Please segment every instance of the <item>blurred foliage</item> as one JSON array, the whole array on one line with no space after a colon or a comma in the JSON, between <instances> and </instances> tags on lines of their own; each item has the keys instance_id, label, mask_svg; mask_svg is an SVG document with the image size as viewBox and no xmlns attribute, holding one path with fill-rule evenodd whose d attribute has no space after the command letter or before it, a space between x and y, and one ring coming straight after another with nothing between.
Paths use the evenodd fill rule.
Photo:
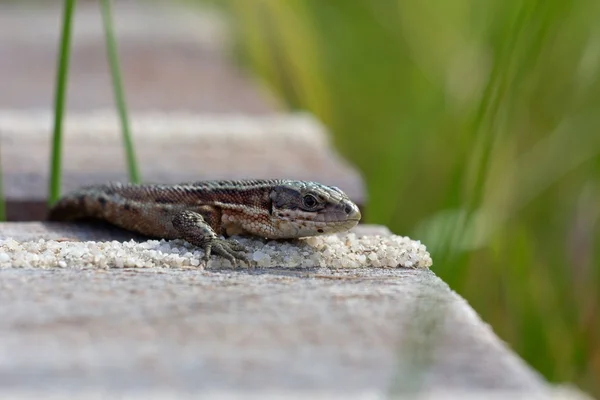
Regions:
<instances>
[{"instance_id":1,"label":"blurred foliage","mask_svg":"<svg viewBox=\"0 0 600 400\"><path fill-rule=\"evenodd\" d=\"M523 358L552 381L572 381L589 392L600 394L600 93L600 3L590 0L533 0L526 2L511 0L398 1L388 0L228 0L218 3L226 9L236 34L237 55L292 109L309 109L331 129L338 149L361 170L368 186L367 222L385 224L395 232L422 240L432 252L435 272L466 299Z\"/></svg>"}]
</instances>

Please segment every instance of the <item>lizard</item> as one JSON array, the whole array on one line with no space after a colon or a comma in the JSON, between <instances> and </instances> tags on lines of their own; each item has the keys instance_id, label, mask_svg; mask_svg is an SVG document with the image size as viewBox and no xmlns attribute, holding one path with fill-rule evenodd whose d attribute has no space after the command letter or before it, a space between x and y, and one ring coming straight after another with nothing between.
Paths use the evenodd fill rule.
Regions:
<instances>
[{"instance_id":1,"label":"lizard","mask_svg":"<svg viewBox=\"0 0 600 400\"><path fill-rule=\"evenodd\" d=\"M213 253L230 261L235 268L238 260L249 264L245 247L228 237L234 235L245 235L269 239L290 239L331 234L346 231L357 225L362 215L357 205L339 188L310 181L275 179L256 180L234 180L206 181L177 184L139 184L112 182L84 187L67 194L51 207L48 216L49 221L74 221L82 219L98 219L127 230L150 237L169 240L182 239L204 250L203 262L205 267Z\"/></svg>"}]
</instances>

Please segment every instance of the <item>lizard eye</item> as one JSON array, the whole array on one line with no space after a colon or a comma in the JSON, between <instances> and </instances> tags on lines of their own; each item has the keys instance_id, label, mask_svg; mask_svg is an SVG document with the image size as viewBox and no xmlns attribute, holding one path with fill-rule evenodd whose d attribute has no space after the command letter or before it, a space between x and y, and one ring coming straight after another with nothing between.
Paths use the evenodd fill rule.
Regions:
<instances>
[{"instance_id":1,"label":"lizard eye","mask_svg":"<svg viewBox=\"0 0 600 400\"><path fill-rule=\"evenodd\" d=\"M310 194L308 194L304 196L302 200L303 204L306 208L311 209L315 207L318 203L317 199L312 195Z\"/></svg>"}]
</instances>

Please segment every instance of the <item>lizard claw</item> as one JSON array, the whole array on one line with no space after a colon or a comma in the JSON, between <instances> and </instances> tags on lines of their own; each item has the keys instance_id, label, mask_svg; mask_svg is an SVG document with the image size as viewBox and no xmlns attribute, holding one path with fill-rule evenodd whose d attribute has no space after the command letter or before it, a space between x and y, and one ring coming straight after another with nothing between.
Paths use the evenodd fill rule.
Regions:
<instances>
[{"instance_id":1,"label":"lizard claw","mask_svg":"<svg viewBox=\"0 0 600 400\"><path fill-rule=\"evenodd\" d=\"M237 262L242 261L250 266L250 261L245 253L246 249L244 246L235 241L218 238L213 238L205 244L204 248L205 252L204 261L207 267L211 254L216 254L228 260L234 268L237 268Z\"/></svg>"}]
</instances>

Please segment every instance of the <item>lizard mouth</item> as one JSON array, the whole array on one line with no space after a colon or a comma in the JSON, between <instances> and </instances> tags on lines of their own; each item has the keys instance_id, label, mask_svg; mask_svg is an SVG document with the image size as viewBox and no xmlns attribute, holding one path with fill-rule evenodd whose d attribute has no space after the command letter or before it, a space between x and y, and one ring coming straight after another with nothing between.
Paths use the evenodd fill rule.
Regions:
<instances>
[{"instance_id":1,"label":"lizard mouth","mask_svg":"<svg viewBox=\"0 0 600 400\"><path fill-rule=\"evenodd\" d=\"M333 208L329 208L317 213L310 214L302 212L297 213L297 219L302 219L310 221L326 223L331 223L342 224L346 223L359 222L362 216L360 211L356 205L351 201Z\"/></svg>"},{"instance_id":2,"label":"lizard mouth","mask_svg":"<svg viewBox=\"0 0 600 400\"><path fill-rule=\"evenodd\" d=\"M354 227L361 220L361 214L357 206L353 203L346 203L333 207L324 209L317 212L312 212L299 209L282 211L276 214L276 218L280 221L285 221L289 224L295 225L300 229L313 229L319 232L337 232Z\"/></svg>"},{"instance_id":3,"label":"lizard mouth","mask_svg":"<svg viewBox=\"0 0 600 400\"><path fill-rule=\"evenodd\" d=\"M360 220L360 218L320 218L316 217L314 218L310 218L295 216L289 216L282 219L293 222L295 221L305 223L312 223L322 225L320 224L326 225L330 224L333 225L333 224L337 225L352 222L358 223Z\"/></svg>"}]
</instances>

